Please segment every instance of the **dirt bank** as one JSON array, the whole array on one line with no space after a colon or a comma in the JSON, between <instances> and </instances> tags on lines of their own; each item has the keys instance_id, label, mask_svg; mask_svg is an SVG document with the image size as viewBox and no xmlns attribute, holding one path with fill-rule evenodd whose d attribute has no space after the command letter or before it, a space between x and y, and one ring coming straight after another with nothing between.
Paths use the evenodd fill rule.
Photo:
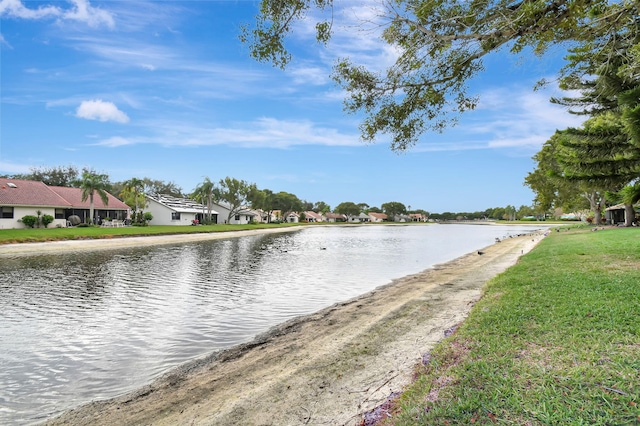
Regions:
<instances>
[{"instance_id":1,"label":"dirt bank","mask_svg":"<svg viewBox=\"0 0 640 426\"><path fill-rule=\"evenodd\" d=\"M146 246L192 242L231 238L270 233L277 233L299 231L302 227L289 227L285 228L279 228L202 233L157 235L131 237L127 236L108 238L101 238L82 240L69 240L29 243L4 244L0 245L0 256L7 255L27 255L62 252L90 250L104 250Z\"/></svg>"},{"instance_id":2,"label":"dirt bank","mask_svg":"<svg viewBox=\"0 0 640 426\"><path fill-rule=\"evenodd\" d=\"M90 403L52 420L47 424L99 425L132 424L174 425L178 424L239 425L357 425L364 413L381 403L393 392L400 391L410 380L413 368L445 333L463 320L474 303L479 299L483 285L491 278L515 263L520 255L529 251L543 236L538 235L508 239L485 249L482 255L474 252L421 273L403 278L355 299L335 305L314 314L292 320L257 338L253 342L197 360L181 367L136 392L107 401Z\"/></svg>"}]
</instances>

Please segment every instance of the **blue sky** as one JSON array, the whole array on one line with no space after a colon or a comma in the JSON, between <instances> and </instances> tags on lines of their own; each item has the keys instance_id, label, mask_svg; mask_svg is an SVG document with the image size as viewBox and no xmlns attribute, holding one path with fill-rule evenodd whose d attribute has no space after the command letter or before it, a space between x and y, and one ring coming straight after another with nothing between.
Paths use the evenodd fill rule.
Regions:
<instances>
[{"instance_id":1,"label":"blue sky","mask_svg":"<svg viewBox=\"0 0 640 426\"><path fill-rule=\"evenodd\" d=\"M561 65L562 51L554 50L543 58L497 54L486 60L486 71L471 82L471 89L481 97L478 109L461 117L458 126L440 134L425 134L417 146L402 154L393 153L384 138L375 144L361 143L358 130L359 116L343 113L343 92L329 77L335 58L347 56L359 63L375 67L391 63L396 52L379 41L374 32L353 24L367 18L376 19L372 0L336 1L334 29L337 33L326 48L314 41L313 20L299 22L288 44L295 58L285 71L253 61L238 37L241 23L251 23L260 5L255 1L87 1L34 1L0 0L0 174L28 172L30 167L76 165L107 173L112 181L146 177L176 182L187 194L207 176L215 181L228 176L254 183L261 189L290 192L309 202L323 201L334 207L345 200L377 206L392 200L431 212L483 210L490 207L532 204L533 194L522 182L534 165L531 158L556 129L580 125L580 119L547 102L554 90L533 92L533 85L542 77L553 79Z\"/></svg>"}]
</instances>

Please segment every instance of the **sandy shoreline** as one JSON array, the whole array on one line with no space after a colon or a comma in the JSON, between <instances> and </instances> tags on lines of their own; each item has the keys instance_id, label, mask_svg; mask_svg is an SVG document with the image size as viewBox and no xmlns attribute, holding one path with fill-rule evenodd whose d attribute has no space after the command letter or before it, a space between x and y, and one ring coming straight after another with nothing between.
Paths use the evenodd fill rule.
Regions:
<instances>
[{"instance_id":1,"label":"sandy shoreline","mask_svg":"<svg viewBox=\"0 0 640 426\"><path fill-rule=\"evenodd\" d=\"M67 412L46 424L100 425L131 424L173 425L180 424L237 425L357 425L365 412L375 407L410 382L413 368L450 329L463 321L473 305L481 296L483 286L488 280L514 264L520 256L535 246L543 235L539 231L536 235L507 239L484 249L482 256L474 252L417 274L402 278L354 299L334 305L313 314L291 320L248 343L187 363L139 390L110 400L93 402Z\"/></svg>"},{"instance_id":2,"label":"sandy shoreline","mask_svg":"<svg viewBox=\"0 0 640 426\"><path fill-rule=\"evenodd\" d=\"M219 232L139 236L124 236L120 237L78 240L67 240L43 242L4 244L0 245L0 256L11 255L27 255L89 250L104 250L157 245L183 243L233 238L270 233L277 233L298 231L305 228L297 227L288 227L284 228L276 228Z\"/></svg>"}]
</instances>

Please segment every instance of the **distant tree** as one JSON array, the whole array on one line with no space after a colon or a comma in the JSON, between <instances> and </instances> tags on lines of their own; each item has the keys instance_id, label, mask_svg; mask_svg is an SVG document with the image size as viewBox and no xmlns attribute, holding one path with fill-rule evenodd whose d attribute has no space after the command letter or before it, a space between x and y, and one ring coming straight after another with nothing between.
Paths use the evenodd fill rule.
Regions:
<instances>
[{"instance_id":1,"label":"distant tree","mask_svg":"<svg viewBox=\"0 0 640 426\"><path fill-rule=\"evenodd\" d=\"M94 219L94 195L96 192L105 205L108 205L108 199L107 192L110 187L108 175L104 174L99 174L92 171L85 170L82 174L81 180L77 182L78 186L82 191L81 198L83 202L89 199L90 205L90 211L89 218L92 223Z\"/></svg>"},{"instance_id":2,"label":"distant tree","mask_svg":"<svg viewBox=\"0 0 640 426\"><path fill-rule=\"evenodd\" d=\"M533 207L524 205L521 205L518 209L516 213L516 217L517 219L521 219L524 217L531 216L535 216L535 212Z\"/></svg>"},{"instance_id":3,"label":"distant tree","mask_svg":"<svg viewBox=\"0 0 640 426\"><path fill-rule=\"evenodd\" d=\"M295 195L293 194L281 191L273 195L273 204L274 210L281 210L282 214L284 215L290 212L298 212L302 211L303 205L302 201Z\"/></svg>"},{"instance_id":4,"label":"distant tree","mask_svg":"<svg viewBox=\"0 0 640 426\"><path fill-rule=\"evenodd\" d=\"M268 189L260 190L256 188L250 195L248 200L252 208L264 211L267 215L267 223L271 223L271 217L274 209L273 205L274 201L274 193Z\"/></svg>"},{"instance_id":5,"label":"distant tree","mask_svg":"<svg viewBox=\"0 0 640 426\"><path fill-rule=\"evenodd\" d=\"M396 215L406 214L406 209L405 205L399 202L389 202L381 205L381 207L384 212L388 216L389 220L393 220Z\"/></svg>"},{"instance_id":6,"label":"distant tree","mask_svg":"<svg viewBox=\"0 0 640 426\"><path fill-rule=\"evenodd\" d=\"M505 208L503 207L496 207L492 209L491 208L491 213L489 215L490 218L497 220L502 220L505 214Z\"/></svg>"},{"instance_id":7,"label":"distant tree","mask_svg":"<svg viewBox=\"0 0 640 426\"><path fill-rule=\"evenodd\" d=\"M458 214L453 212L444 212L440 215L442 220L446 220L448 221L452 220L456 220Z\"/></svg>"},{"instance_id":8,"label":"distant tree","mask_svg":"<svg viewBox=\"0 0 640 426\"><path fill-rule=\"evenodd\" d=\"M76 181L78 181L79 174L79 170L76 166L68 165L70 166L36 167L31 168L31 173L20 175L20 179L40 181L50 186L56 186L69 187L73 186Z\"/></svg>"},{"instance_id":9,"label":"distant tree","mask_svg":"<svg viewBox=\"0 0 640 426\"><path fill-rule=\"evenodd\" d=\"M512 221L516 219L516 210L515 206L507 205L504 210L504 214L502 218L502 219Z\"/></svg>"},{"instance_id":10,"label":"distant tree","mask_svg":"<svg viewBox=\"0 0 640 426\"><path fill-rule=\"evenodd\" d=\"M157 180L146 177L143 179L145 191L149 193L161 194L165 194L171 196L180 198L184 196L182 188L172 181L168 182L161 180Z\"/></svg>"},{"instance_id":11,"label":"distant tree","mask_svg":"<svg viewBox=\"0 0 640 426\"><path fill-rule=\"evenodd\" d=\"M314 208L312 210L317 213L326 213L331 211L331 206L326 203L322 201L319 201L314 204Z\"/></svg>"},{"instance_id":12,"label":"distant tree","mask_svg":"<svg viewBox=\"0 0 640 426\"><path fill-rule=\"evenodd\" d=\"M310 211L313 209L314 205L314 204L308 201L304 200L302 200L302 206L303 204L301 211Z\"/></svg>"},{"instance_id":13,"label":"distant tree","mask_svg":"<svg viewBox=\"0 0 640 426\"><path fill-rule=\"evenodd\" d=\"M369 208L369 205L366 203L358 203L357 205L359 208L361 213L362 212L367 212Z\"/></svg>"},{"instance_id":14,"label":"distant tree","mask_svg":"<svg viewBox=\"0 0 640 426\"><path fill-rule=\"evenodd\" d=\"M361 212L360 206L352 202L344 202L336 206L334 210L335 213L343 214L349 216L358 216Z\"/></svg>"},{"instance_id":15,"label":"distant tree","mask_svg":"<svg viewBox=\"0 0 640 426\"><path fill-rule=\"evenodd\" d=\"M213 196L216 201L223 201L227 203L229 207L229 212L227 218L227 223L229 223L232 217L236 215L242 208L246 207L257 189L255 184L229 177L220 180L213 192Z\"/></svg>"},{"instance_id":16,"label":"distant tree","mask_svg":"<svg viewBox=\"0 0 640 426\"><path fill-rule=\"evenodd\" d=\"M383 213L382 209L381 209L377 207L369 207L368 212L371 213Z\"/></svg>"}]
</instances>

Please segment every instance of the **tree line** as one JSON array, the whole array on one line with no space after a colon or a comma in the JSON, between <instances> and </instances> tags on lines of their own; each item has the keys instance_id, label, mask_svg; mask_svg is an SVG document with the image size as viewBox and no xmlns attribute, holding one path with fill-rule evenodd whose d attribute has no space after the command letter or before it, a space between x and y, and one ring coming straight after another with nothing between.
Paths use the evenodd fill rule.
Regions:
<instances>
[{"instance_id":1,"label":"tree line","mask_svg":"<svg viewBox=\"0 0 640 426\"><path fill-rule=\"evenodd\" d=\"M204 223L212 223L213 204L223 202L228 206L230 211L226 219L228 223L232 217L247 207L263 210L269 218L274 211L303 213L310 211L321 214L336 213L348 216L357 216L362 213L385 213L390 221L399 216L418 214L434 220L518 220L535 214L534 207L522 205L518 208L511 206L490 208L483 211L431 213L423 209L412 209L401 202L393 201L384 203L379 207L365 203L343 202L333 208L324 201L311 202L301 199L294 194L282 191L277 192L267 189L259 189L254 183L227 177L216 182L207 177L189 193L184 192L182 188L174 182L147 178L133 178L123 181L112 182L107 175L88 168L79 168L71 166L35 167L28 173L2 176L7 178L40 181L50 186L77 187L83 190L83 201L89 199L92 207L94 194L100 197L107 204L106 192L111 193L131 208L133 223L141 225L152 219L143 211L147 205L146 194L161 194L179 198L190 198L206 206Z\"/></svg>"}]
</instances>

